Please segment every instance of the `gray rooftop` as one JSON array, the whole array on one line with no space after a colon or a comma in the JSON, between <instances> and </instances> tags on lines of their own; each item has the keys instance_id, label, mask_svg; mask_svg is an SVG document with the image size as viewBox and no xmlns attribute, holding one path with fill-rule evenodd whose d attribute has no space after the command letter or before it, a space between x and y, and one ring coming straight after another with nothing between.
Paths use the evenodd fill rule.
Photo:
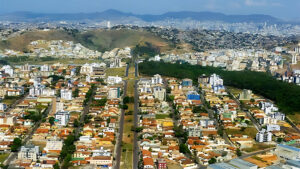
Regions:
<instances>
[{"instance_id":1,"label":"gray rooftop","mask_svg":"<svg viewBox=\"0 0 300 169\"><path fill-rule=\"evenodd\" d=\"M300 161L296 160L287 160L286 162L287 164L295 167L300 168Z\"/></svg>"},{"instance_id":2,"label":"gray rooftop","mask_svg":"<svg viewBox=\"0 0 300 169\"><path fill-rule=\"evenodd\" d=\"M264 169L284 169L282 167L273 165L274 166L269 166Z\"/></svg>"},{"instance_id":3,"label":"gray rooftop","mask_svg":"<svg viewBox=\"0 0 300 169\"><path fill-rule=\"evenodd\" d=\"M258 166L254 164L241 159L240 159L237 158L232 160L228 163L235 165L239 167L242 166L253 167Z\"/></svg>"},{"instance_id":4,"label":"gray rooftop","mask_svg":"<svg viewBox=\"0 0 300 169\"><path fill-rule=\"evenodd\" d=\"M237 168L229 164L225 163L219 163L215 164L209 165L209 168L216 169L240 169L238 168Z\"/></svg>"}]
</instances>

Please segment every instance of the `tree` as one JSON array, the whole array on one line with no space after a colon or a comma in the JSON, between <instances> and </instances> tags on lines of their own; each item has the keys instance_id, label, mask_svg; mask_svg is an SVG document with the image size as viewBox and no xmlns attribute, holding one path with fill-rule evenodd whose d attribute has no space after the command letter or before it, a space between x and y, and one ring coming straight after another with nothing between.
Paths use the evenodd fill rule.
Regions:
<instances>
[{"instance_id":1,"label":"tree","mask_svg":"<svg viewBox=\"0 0 300 169\"><path fill-rule=\"evenodd\" d=\"M283 141L283 138L277 138L277 142L280 143Z\"/></svg>"},{"instance_id":2,"label":"tree","mask_svg":"<svg viewBox=\"0 0 300 169\"><path fill-rule=\"evenodd\" d=\"M213 164L216 163L216 159L215 158L211 158L208 162L209 164Z\"/></svg>"},{"instance_id":3,"label":"tree","mask_svg":"<svg viewBox=\"0 0 300 169\"><path fill-rule=\"evenodd\" d=\"M20 138L16 138L13 140L13 144L11 146L11 151L13 152L17 152L18 150L22 145L22 140Z\"/></svg>"},{"instance_id":4,"label":"tree","mask_svg":"<svg viewBox=\"0 0 300 169\"><path fill-rule=\"evenodd\" d=\"M168 102L172 102L174 100L174 96L172 95L166 95L166 101Z\"/></svg>"},{"instance_id":5,"label":"tree","mask_svg":"<svg viewBox=\"0 0 300 169\"><path fill-rule=\"evenodd\" d=\"M220 126L218 130L217 129L218 136L219 134L222 138L223 136L223 127Z\"/></svg>"},{"instance_id":6,"label":"tree","mask_svg":"<svg viewBox=\"0 0 300 169\"><path fill-rule=\"evenodd\" d=\"M120 107L125 110L126 110L128 109L128 105L124 104L125 105L121 105Z\"/></svg>"},{"instance_id":7,"label":"tree","mask_svg":"<svg viewBox=\"0 0 300 169\"><path fill-rule=\"evenodd\" d=\"M80 125L79 121L76 119L74 121L74 127L79 127Z\"/></svg>"},{"instance_id":8,"label":"tree","mask_svg":"<svg viewBox=\"0 0 300 169\"><path fill-rule=\"evenodd\" d=\"M136 127L132 126L131 131L137 132L138 133L142 131L143 129L143 127Z\"/></svg>"},{"instance_id":9,"label":"tree","mask_svg":"<svg viewBox=\"0 0 300 169\"><path fill-rule=\"evenodd\" d=\"M171 93L171 88L169 87L166 88L166 93L169 94Z\"/></svg>"},{"instance_id":10,"label":"tree","mask_svg":"<svg viewBox=\"0 0 300 169\"><path fill-rule=\"evenodd\" d=\"M133 103L134 101L134 97L132 97L126 96L125 98L124 96L123 102L124 104Z\"/></svg>"},{"instance_id":11,"label":"tree","mask_svg":"<svg viewBox=\"0 0 300 169\"><path fill-rule=\"evenodd\" d=\"M239 148L236 150L236 152L237 156L241 156L242 154Z\"/></svg>"},{"instance_id":12,"label":"tree","mask_svg":"<svg viewBox=\"0 0 300 169\"><path fill-rule=\"evenodd\" d=\"M180 152L186 154L191 154L191 153L187 145L185 144L180 144L179 149Z\"/></svg>"},{"instance_id":13,"label":"tree","mask_svg":"<svg viewBox=\"0 0 300 169\"><path fill-rule=\"evenodd\" d=\"M55 169L60 169L60 167L58 163L55 163L53 167Z\"/></svg>"},{"instance_id":14,"label":"tree","mask_svg":"<svg viewBox=\"0 0 300 169\"><path fill-rule=\"evenodd\" d=\"M202 113L202 112L206 113L207 111L201 106L195 106L192 111L194 113Z\"/></svg>"},{"instance_id":15,"label":"tree","mask_svg":"<svg viewBox=\"0 0 300 169\"><path fill-rule=\"evenodd\" d=\"M227 71L220 68L213 67L207 66L206 67L197 65L181 64L175 64L159 62L147 62L147 61L139 64L139 72L145 75L154 75L158 73L161 75L166 76L173 77L181 79L186 78L190 78L196 81L199 76L203 74L210 75L215 73L221 76L224 81L224 85L231 86L238 88L244 88L252 90L255 93L263 96L271 100L275 101L281 111L287 114L294 112L299 112L300 108L300 104L298 104L300 101L300 86L295 85L283 82L277 80L270 74L262 72L256 72L247 70L243 71Z\"/></svg>"},{"instance_id":16,"label":"tree","mask_svg":"<svg viewBox=\"0 0 300 169\"><path fill-rule=\"evenodd\" d=\"M79 89L77 88L73 91L72 96L74 97L78 97L79 95Z\"/></svg>"},{"instance_id":17,"label":"tree","mask_svg":"<svg viewBox=\"0 0 300 169\"><path fill-rule=\"evenodd\" d=\"M49 122L51 126L54 125L55 119L54 117L50 117L49 120Z\"/></svg>"}]
</instances>

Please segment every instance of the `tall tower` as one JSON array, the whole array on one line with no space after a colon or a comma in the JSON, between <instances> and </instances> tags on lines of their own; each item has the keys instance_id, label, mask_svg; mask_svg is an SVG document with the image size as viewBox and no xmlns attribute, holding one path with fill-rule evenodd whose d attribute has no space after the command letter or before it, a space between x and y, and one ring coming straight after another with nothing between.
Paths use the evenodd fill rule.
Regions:
<instances>
[{"instance_id":1,"label":"tall tower","mask_svg":"<svg viewBox=\"0 0 300 169\"><path fill-rule=\"evenodd\" d=\"M111 22L109 21L107 21L107 28L110 29L111 27Z\"/></svg>"},{"instance_id":2,"label":"tall tower","mask_svg":"<svg viewBox=\"0 0 300 169\"><path fill-rule=\"evenodd\" d=\"M293 54L292 57L292 64L297 64L297 54Z\"/></svg>"},{"instance_id":3,"label":"tall tower","mask_svg":"<svg viewBox=\"0 0 300 169\"><path fill-rule=\"evenodd\" d=\"M295 47L294 51L298 54L300 54L300 45L299 43L297 47Z\"/></svg>"}]
</instances>

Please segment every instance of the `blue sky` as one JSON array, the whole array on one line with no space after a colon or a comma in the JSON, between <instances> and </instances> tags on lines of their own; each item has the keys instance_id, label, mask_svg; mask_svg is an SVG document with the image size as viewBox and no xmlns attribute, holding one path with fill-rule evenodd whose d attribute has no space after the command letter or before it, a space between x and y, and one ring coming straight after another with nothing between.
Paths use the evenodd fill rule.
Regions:
<instances>
[{"instance_id":1,"label":"blue sky","mask_svg":"<svg viewBox=\"0 0 300 169\"><path fill-rule=\"evenodd\" d=\"M46 12L44 13L65 13L88 12L100 12L109 9L113 9L140 14L159 14L170 11L208 11L221 12L227 14L266 14L282 18L289 19L300 18L300 0L0 0L0 13L5 13L19 11Z\"/></svg>"}]
</instances>

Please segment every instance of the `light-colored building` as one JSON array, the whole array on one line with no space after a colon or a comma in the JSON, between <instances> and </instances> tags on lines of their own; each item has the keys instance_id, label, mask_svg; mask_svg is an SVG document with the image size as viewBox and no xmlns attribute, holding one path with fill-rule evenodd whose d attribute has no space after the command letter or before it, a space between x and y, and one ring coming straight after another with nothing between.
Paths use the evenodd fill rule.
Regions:
<instances>
[{"instance_id":1,"label":"light-colored building","mask_svg":"<svg viewBox=\"0 0 300 169\"><path fill-rule=\"evenodd\" d=\"M111 99L120 98L120 88L118 87L113 87L115 88L110 88L108 92L108 99Z\"/></svg>"},{"instance_id":2,"label":"light-colored building","mask_svg":"<svg viewBox=\"0 0 300 169\"><path fill-rule=\"evenodd\" d=\"M57 113L56 111L55 117L55 121L56 121L58 125L62 126L66 126L68 124L70 117L70 113L67 111L58 111Z\"/></svg>"},{"instance_id":3,"label":"light-colored building","mask_svg":"<svg viewBox=\"0 0 300 169\"><path fill-rule=\"evenodd\" d=\"M65 100L72 100L72 90L68 89L61 89L61 93L59 94L61 94L61 98Z\"/></svg>"},{"instance_id":4,"label":"light-colored building","mask_svg":"<svg viewBox=\"0 0 300 169\"><path fill-rule=\"evenodd\" d=\"M257 133L256 136L256 141L259 142L268 142L272 141L272 133L267 131L264 129L263 129Z\"/></svg>"},{"instance_id":5,"label":"light-colored building","mask_svg":"<svg viewBox=\"0 0 300 169\"><path fill-rule=\"evenodd\" d=\"M154 75L151 79L151 84L155 85L158 84L163 84L163 80L161 76L158 74Z\"/></svg>"},{"instance_id":6,"label":"light-colored building","mask_svg":"<svg viewBox=\"0 0 300 169\"><path fill-rule=\"evenodd\" d=\"M122 82L122 78L117 76L108 76L107 79L107 83L113 85L114 84L118 84Z\"/></svg>"},{"instance_id":7,"label":"light-colored building","mask_svg":"<svg viewBox=\"0 0 300 169\"><path fill-rule=\"evenodd\" d=\"M154 88L153 86L153 94L155 98L161 100L159 101L164 101L166 98L166 89L163 88L159 86L155 86Z\"/></svg>"},{"instance_id":8,"label":"light-colored building","mask_svg":"<svg viewBox=\"0 0 300 169\"><path fill-rule=\"evenodd\" d=\"M295 147L282 144L278 144L276 148L275 153L279 158L286 160L300 160L300 149Z\"/></svg>"},{"instance_id":9,"label":"light-colored building","mask_svg":"<svg viewBox=\"0 0 300 169\"><path fill-rule=\"evenodd\" d=\"M5 111L7 109L7 105L4 103L0 103L0 111Z\"/></svg>"},{"instance_id":10,"label":"light-colored building","mask_svg":"<svg viewBox=\"0 0 300 169\"><path fill-rule=\"evenodd\" d=\"M251 98L252 94L252 92L253 91L249 90L244 89L240 94L239 96L239 100L250 100L252 97Z\"/></svg>"},{"instance_id":11,"label":"light-colored building","mask_svg":"<svg viewBox=\"0 0 300 169\"><path fill-rule=\"evenodd\" d=\"M26 146L22 146L21 149L18 153L18 159L24 160L28 160L37 161L39 157L39 146L29 145L24 145Z\"/></svg>"},{"instance_id":12,"label":"light-colored building","mask_svg":"<svg viewBox=\"0 0 300 169\"><path fill-rule=\"evenodd\" d=\"M42 65L40 69L42 72L47 72L52 71L52 69L49 65L45 64L46 65Z\"/></svg>"},{"instance_id":13,"label":"light-colored building","mask_svg":"<svg viewBox=\"0 0 300 169\"><path fill-rule=\"evenodd\" d=\"M14 116L8 115L10 116L4 116L6 117L2 116L0 118L0 125L10 125L11 126L15 124L16 122L16 117Z\"/></svg>"},{"instance_id":14,"label":"light-colored building","mask_svg":"<svg viewBox=\"0 0 300 169\"><path fill-rule=\"evenodd\" d=\"M57 152L62 150L63 145L63 141L62 140L58 140L54 139L52 140L48 140L46 144L46 147L43 149L47 152Z\"/></svg>"},{"instance_id":15,"label":"light-colored building","mask_svg":"<svg viewBox=\"0 0 300 169\"><path fill-rule=\"evenodd\" d=\"M191 137L201 137L202 136L201 132L201 128L199 127L195 127L197 126L193 127L189 127L188 130L188 136Z\"/></svg>"}]
</instances>

